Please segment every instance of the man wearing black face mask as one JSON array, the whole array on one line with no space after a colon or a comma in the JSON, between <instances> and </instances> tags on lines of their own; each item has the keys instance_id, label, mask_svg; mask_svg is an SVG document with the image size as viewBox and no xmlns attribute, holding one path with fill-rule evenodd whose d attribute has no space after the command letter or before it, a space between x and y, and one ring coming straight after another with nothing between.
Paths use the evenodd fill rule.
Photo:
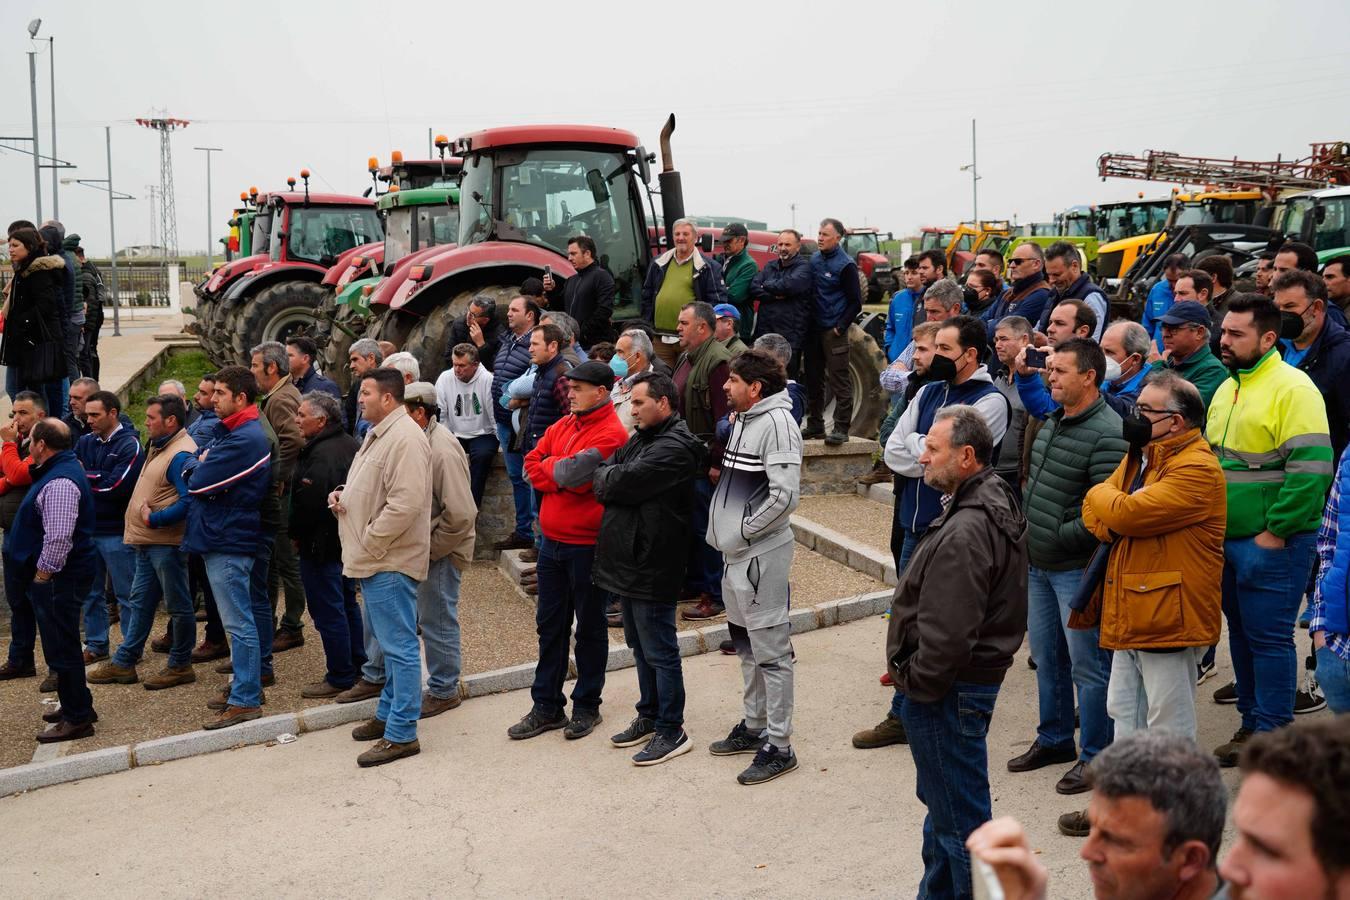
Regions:
<instances>
[{"instance_id":1,"label":"man wearing black face mask","mask_svg":"<svg viewBox=\"0 0 1350 900\"><path fill-rule=\"evenodd\" d=\"M997 455L1011 415L1010 403L997 388L981 359L987 345L987 333L983 321L967 315L946 319L936 333L934 355L928 365L927 382L915 393L885 444L884 461L898 476L892 528L904 534L897 560L897 575L903 572L916 545L929 526L942 513L941 492L926 483L920 458L926 450L926 436L940 408L956 405L969 405L979 412L992 433L994 450ZM897 741L884 738L898 736L898 742L905 740L900 720L901 697L897 692L886 718L875 728L854 737L854 746L865 750Z\"/></svg>"},{"instance_id":2,"label":"man wearing black face mask","mask_svg":"<svg viewBox=\"0 0 1350 900\"><path fill-rule=\"evenodd\" d=\"M1350 350L1350 332L1327 315L1328 300L1325 282L1313 273L1296 269L1278 274L1273 281L1274 299L1281 312L1281 344L1284 361L1307 373L1321 393L1326 406L1334 458L1338 460L1350 439Z\"/></svg>"}]
</instances>

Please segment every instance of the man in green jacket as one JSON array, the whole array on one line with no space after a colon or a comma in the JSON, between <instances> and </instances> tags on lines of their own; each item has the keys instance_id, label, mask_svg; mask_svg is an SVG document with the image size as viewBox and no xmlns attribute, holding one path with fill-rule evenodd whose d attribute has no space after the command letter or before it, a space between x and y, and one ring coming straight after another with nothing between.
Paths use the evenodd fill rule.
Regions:
<instances>
[{"instance_id":1,"label":"man in green jacket","mask_svg":"<svg viewBox=\"0 0 1350 900\"><path fill-rule=\"evenodd\" d=\"M1100 392L1106 364L1101 346L1088 338L1072 338L1059 343L1047 364L1051 396L1060 406L1047 417L1033 444L1026 486L1024 508L1029 527L1028 631L1032 655L1037 664L1039 723L1036 739L1027 752L1007 762L1011 772L1024 772L1059 763L1074 763L1055 787L1060 794L1074 794L1089 790L1085 775L1088 762L1112 740L1112 725L1105 708L1111 656L1100 648L1098 629L1067 628L1070 605L1098 542L1082 521L1082 501L1089 488L1108 479L1127 451L1120 416L1107 405ZM1075 752L1074 725L1075 687L1080 708L1081 752Z\"/></svg>"},{"instance_id":2,"label":"man in green jacket","mask_svg":"<svg viewBox=\"0 0 1350 900\"><path fill-rule=\"evenodd\" d=\"M1210 345L1210 336L1214 327L1208 310L1203 304L1192 301L1177 301L1161 319L1162 339L1168 356L1152 364L1154 370L1171 369L1197 387L1207 410L1216 390L1229 376L1228 370L1212 351Z\"/></svg>"},{"instance_id":3,"label":"man in green jacket","mask_svg":"<svg viewBox=\"0 0 1350 900\"><path fill-rule=\"evenodd\" d=\"M715 258L720 264L729 302L739 310L739 329L741 342L749 343L753 334L755 317L751 295L751 287L754 277L759 273L759 267L747 251L748 243L748 231L742 223L731 223L724 228L721 234L723 252Z\"/></svg>"}]
</instances>

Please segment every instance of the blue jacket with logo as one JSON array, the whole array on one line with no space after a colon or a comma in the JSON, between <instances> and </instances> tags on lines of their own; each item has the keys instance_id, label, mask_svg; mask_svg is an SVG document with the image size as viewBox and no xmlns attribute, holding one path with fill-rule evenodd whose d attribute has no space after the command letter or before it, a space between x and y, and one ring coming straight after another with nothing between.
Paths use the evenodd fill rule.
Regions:
<instances>
[{"instance_id":1,"label":"blue jacket with logo","mask_svg":"<svg viewBox=\"0 0 1350 900\"><path fill-rule=\"evenodd\" d=\"M215 443L211 445L205 459L188 461L185 471L191 502L188 507L187 524L181 550L191 553L226 553L254 556L261 540L271 542L272 536L262 531L260 507L272 488L271 447L259 419L257 407L251 406L221 422Z\"/></svg>"},{"instance_id":2,"label":"blue jacket with logo","mask_svg":"<svg viewBox=\"0 0 1350 900\"><path fill-rule=\"evenodd\" d=\"M888 362L894 362L904 350L912 339L915 318L922 302L922 294L914 292L906 288L894 294L890 302L884 334L885 351Z\"/></svg>"},{"instance_id":3,"label":"blue jacket with logo","mask_svg":"<svg viewBox=\"0 0 1350 900\"><path fill-rule=\"evenodd\" d=\"M75 443L75 454L85 471L88 485L93 493L95 508L95 535L123 535L125 524L125 512L145 458L136 430L119 422L119 426L106 441L91 432L84 435Z\"/></svg>"}]
</instances>

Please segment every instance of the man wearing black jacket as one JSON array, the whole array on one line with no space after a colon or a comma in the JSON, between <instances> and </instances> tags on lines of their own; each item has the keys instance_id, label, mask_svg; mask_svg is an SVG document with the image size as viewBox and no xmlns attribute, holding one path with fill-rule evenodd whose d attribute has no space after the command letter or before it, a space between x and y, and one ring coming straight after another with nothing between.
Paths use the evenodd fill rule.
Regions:
<instances>
[{"instance_id":1,"label":"man wearing black jacket","mask_svg":"<svg viewBox=\"0 0 1350 900\"><path fill-rule=\"evenodd\" d=\"M693 746L683 728L684 690L675 615L687 554L669 552L669 548L687 546L691 539L690 495L693 479L703 465L705 445L691 432L677 412L679 397L670 377L653 373L635 377L628 406L637 424L634 434L593 476L594 495L604 507L592 576L595 585L620 599L626 643L633 650L640 688L637 716L626 729L610 739L616 748L647 744L633 758L634 765L653 766L685 753Z\"/></svg>"},{"instance_id":2,"label":"man wearing black jacket","mask_svg":"<svg viewBox=\"0 0 1350 900\"><path fill-rule=\"evenodd\" d=\"M561 294L562 310L577 320L580 332L577 338L582 347L588 349L596 343L614 340L611 318L614 304L615 282L611 274L596 262L597 248L593 239L585 234L569 238L568 257L577 274L563 281L560 290L556 279L551 275L545 276L544 285L552 303Z\"/></svg>"},{"instance_id":3,"label":"man wearing black jacket","mask_svg":"<svg viewBox=\"0 0 1350 900\"><path fill-rule=\"evenodd\" d=\"M777 258L770 260L754 278L751 285L751 298L759 304L753 337L757 339L765 334L775 333L783 336L792 348L792 356L787 368L789 378L800 378L801 358L805 344L815 287L810 261L800 254L801 234L793 229L786 229L778 234Z\"/></svg>"},{"instance_id":4,"label":"man wearing black jacket","mask_svg":"<svg viewBox=\"0 0 1350 900\"><path fill-rule=\"evenodd\" d=\"M993 471L994 436L978 411L969 406L953 406L939 411L928 433L922 458L925 483L943 493L943 512L928 526L895 590L886 648L888 669L902 700L901 716L915 764L917 796L927 808L923 854L925 868L919 896L971 896L970 864L964 841L975 828L991 818L986 736L1001 682L1023 640L1027 619L1027 523L1018 508L1013 488Z\"/></svg>"},{"instance_id":5,"label":"man wearing black jacket","mask_svg":"<svg viewBox=\"0 0 1350 900\"><path fill-rule=\"evenodd\" d=\"M454 320L451 325L447 344L445 367L450 368L453 363L451 348L463 343L470 343L478 348L480 360L488 371L493 371L497 354L502 340L504 324L497 316L495 299L489 294L479 294L473 298L465 315Z\"/></svg>"},{"instance_id":6,"label":"man wearing black jacket","mask_svg":"<svg viewBox=\"0 0 1350 900\"><path fill-rule=\"evenodd\" d=\"M348 471L360 445L355 438L343 430L338 400L322 390L304 394L295 418L306 442L299 452L294 475L290 514L290 535L298 547L300 577L305 589L309 612L324 648L327 670L324 680L304 686L301 693L306 698L330 698L353 686L366 659L361 611L356 601L353 581L342 576L341 549L336 518L328 507L327 496L345 482Z\"/></svg>"}]
</instances>

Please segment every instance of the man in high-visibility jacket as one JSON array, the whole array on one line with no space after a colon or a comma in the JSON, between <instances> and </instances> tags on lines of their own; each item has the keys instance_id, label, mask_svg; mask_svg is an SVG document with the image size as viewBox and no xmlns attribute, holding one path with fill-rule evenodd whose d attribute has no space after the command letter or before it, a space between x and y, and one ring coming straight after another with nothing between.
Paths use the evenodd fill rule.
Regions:
<instances>
[{"instance_id":1,"label":"man in high-visibility jacket","mask_svg":"<svg viewBox=\"0 0 1350 900\"><path fill-rule=\"evenodd\" d=\"M1243 745L1253 733L1275 730L1292 722L1296 682L1295 620L1314 559L1316 533L1333 473L1333 458L1326 409L1319 391L1306 374L1283 361L1277 348L1282 315L1271 298L1243 293L1232 298L1222 324L1221 358L1232 374L1216 391L1208 412L1206 432L1225 473L1228 509L1222 593L1242 723L1233 740L1215 750L1222 766L1234 766Z\"/></svg>"}]
</instances>

